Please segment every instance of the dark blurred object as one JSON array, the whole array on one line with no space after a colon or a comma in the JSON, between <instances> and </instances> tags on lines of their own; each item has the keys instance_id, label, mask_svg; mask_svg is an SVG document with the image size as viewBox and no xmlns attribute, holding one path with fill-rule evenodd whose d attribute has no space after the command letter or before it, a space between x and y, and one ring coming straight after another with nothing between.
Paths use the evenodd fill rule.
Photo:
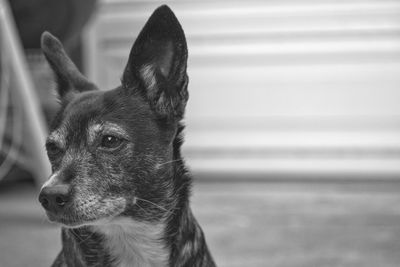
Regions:
<instances>
[{"instance_id":1,"label":"dark blurred object","mask_svg":"<svg viewBox=\"0 0 400 267\"><path fill-rule=\"evenodd\" d=\"M95 8L97 0L36 0L32 1L20 0L9 0L10 6L17 25L21 40L25 49L40 49L40 37L43 31L49 31L60 39L79 68L82 68L81 59L81 44L80 39L82 28L88 21Z\"/></svg>"},{"instance_id":2,"label":"dark blurred object","mask_svg":"<svg viewBox=\"0 0 400 267\"><path fill-rule=\"evenodd\" d=\"M38 94L48 122L54 113L56 103L53 91L52 91L54 84L52 73L48 66L47 61L44 59L40 50L40 36L44 31L48 31L55 35L63 42L64 46L74 62L82 71L82 53L81 36L84 25L88 22L95 9L97 0L34 0L30 1L22 0L9 0L10 5L23 46L25 48L29 66L35 85Z\"/></svg>"},{"instance_id":3,"label":"dark blurred object","mask_svg":"<svg viewBox=\"0 0 400 267\"><path fill-rule=\"evenodd\" d=\"M58 37L67 47L74 40L79 37L82 28L88 20L94 9L97 0L36 0L32 1L20 0L10 0L9 2L19 31L24 48L40 48L40 36L43 31L47 30Z\"/></svg>"}]
</instances>

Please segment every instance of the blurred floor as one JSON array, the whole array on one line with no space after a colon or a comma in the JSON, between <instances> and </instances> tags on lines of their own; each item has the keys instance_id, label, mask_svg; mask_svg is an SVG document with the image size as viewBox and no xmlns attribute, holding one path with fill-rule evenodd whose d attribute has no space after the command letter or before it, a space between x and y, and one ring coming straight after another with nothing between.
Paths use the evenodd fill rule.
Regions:
<instances>
[{"instance_id":1,"label":"blurred floor","mask_svg":"<svg viewBox=\"0 0 400 267\"><path fill-rule=\"evenodd\" d=\"M280 182L260 183L203 183L195 184L193 203L194 211L205 231L210 247L219 266L276 266L314 267L332 266L373 267L400 266L400 182L337 183L333 182L316 183L311 182L303 183ZM47 223L43 213L37 202L35 189L29 183L0 189L0 267L49 266L60 248L59 231L57 227Z\"/></svg>"}]
</instances>

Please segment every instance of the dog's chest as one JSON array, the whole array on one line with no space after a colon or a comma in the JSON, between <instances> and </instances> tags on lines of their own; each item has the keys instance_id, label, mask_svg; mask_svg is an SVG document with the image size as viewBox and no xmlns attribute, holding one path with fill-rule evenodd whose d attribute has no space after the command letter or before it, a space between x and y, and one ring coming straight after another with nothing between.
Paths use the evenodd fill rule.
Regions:
<instances>
[{"instance_id":1,"label":"dog's chest","mask_svg":"<svg viewBox=\"0 0 400 267\"><path fill-rule=\"evenodd\" d=\"M113 263L112 267L163 267L168 265L169 255L168 250L162 239L163 236L164 226L160 224L153 224L136 222L130 219L121 219L115 221L111 224L96 227L98 231L104 235L104 246L108 251Z\"/></svg>"}]
</instances>

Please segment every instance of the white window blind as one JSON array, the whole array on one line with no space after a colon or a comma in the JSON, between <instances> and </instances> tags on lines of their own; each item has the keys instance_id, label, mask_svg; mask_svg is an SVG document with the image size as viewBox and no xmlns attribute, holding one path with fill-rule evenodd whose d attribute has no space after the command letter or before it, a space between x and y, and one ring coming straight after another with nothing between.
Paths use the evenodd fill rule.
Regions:
<instances>
[{"instance_id":1,"label":"white window blind","mask_svg":"<svg viewBox=\"0 0 400 267\"><path fill-rule=\"evenodd\" d=\"M344 174L363 177L367 174L400 175L400 1L390 0L300 0L264 1L180 0L170 1L102 0L97 17L89 28L87 42L87 69L90 76L105 90L117 86L133 41L153 10L161 4L166 3L172 8L183 26L187 37L189 49L189 84L190 98L187 110L187 132L184 152L193 171L199 173L217 173L230 176L246 177L252 174L264 177L273 177L277 174L288 175L313 175L324 176Z\"/></svg>"}]
</instances>

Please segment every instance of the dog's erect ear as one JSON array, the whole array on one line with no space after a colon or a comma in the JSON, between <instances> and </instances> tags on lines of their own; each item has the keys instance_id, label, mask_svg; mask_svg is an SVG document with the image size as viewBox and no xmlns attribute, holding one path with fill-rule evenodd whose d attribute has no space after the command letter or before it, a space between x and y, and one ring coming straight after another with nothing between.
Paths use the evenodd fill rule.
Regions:
<instances>
[{"instance_id":1,"label":"dog's erect ear","mask_svg":"<svg viewBox=\"0 0 400 267\"><path fill-rule=\"evenodd\" d=\"M147 22L137 38L131 50L126 68L123 74L122 81L122 85L129 90L130 89L139 87L145 97L149 102L154 111L161 117L165 118L182 119L188 96L187 88L188 78L186 73L187 59L187 48L185 36L180 24L172 11L169 7L164 5L156 9ZM137 86L139 81L140 86Z\"/></svg>"},{"instance_id":2,"label":"dog's erect ear","mask_svg":"<svg viewBox=\"0 0 400 267\"><path fill-rule=\"evenodd\" d=\"M54 72L56 76L57 82L57 88L59 96L61 100L65 99L67 95L71 92L81 92L96 89L96 86L90 82L82 75L66 53L60 41L55 37L48 32L44 32L41 37L41 47L44 54L46 58Z\"/></svg>"}]
</instances>

